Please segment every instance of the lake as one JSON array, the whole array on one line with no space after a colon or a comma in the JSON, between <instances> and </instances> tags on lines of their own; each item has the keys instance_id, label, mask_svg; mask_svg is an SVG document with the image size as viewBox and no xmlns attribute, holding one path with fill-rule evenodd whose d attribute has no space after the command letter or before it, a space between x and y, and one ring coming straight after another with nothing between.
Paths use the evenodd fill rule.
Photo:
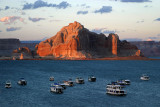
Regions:
<instances>
[{"instance_id":1,"label":"lake","mask_svg":"<svg viewBox=\"0 0 160 107\"><path fill-rule=\"evenodd\" d=\"M160 89L160 61L135 61L137 60L131 61L62 61L40 60L42 61L36 60L32 60L28 61L23 60L19 61L0 61L0 107L160 107L160 91L157 89ZM127 96L113 96L106 94L106 85L112 81L115 81L119 79L128 79L131 81L131 85L129 85L124 88L127 92ZM85 84L77 84L72 87L67 87L63 94L56 94L50 92L50 84L61 81L68 80L69 78L76 79L76 77L81 77L85 80ZM16 84L20 77L24 77L27 81L28 84L25 86L20 86ZM142 74L147 74L151 77L149 81L143 81L139 79ZM92 75L96 76L97 80L96 82L88 82L88 75ZM10 80L12 83L12 88L8 89L4 88L6 80ZM49 76L54 76L55 81L49 81Z\"/></svg>"}]
</instances>

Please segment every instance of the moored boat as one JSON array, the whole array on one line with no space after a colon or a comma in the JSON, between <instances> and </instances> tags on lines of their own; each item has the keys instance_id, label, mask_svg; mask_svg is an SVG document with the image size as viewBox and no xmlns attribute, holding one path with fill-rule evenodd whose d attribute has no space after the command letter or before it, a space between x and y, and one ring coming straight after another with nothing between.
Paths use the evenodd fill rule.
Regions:
<instances>
[{"instance_id":1,"label":"moored boat","mask_svg":"<svg viewBox=\"0 0 160 107\"><path fill-rule=\"evenodd\" d=\"M59 83L61 82L52 84L52 86L59 86L63 88L64 89L66 89L66 85L63 83Z\"/></svg>"},{"instance_id":2,"label":"moored boat","mask_svg":"<svg viewBox=\"0 0 160 107\"><path fill-rule=\"evenodd\" d=\"M68 81L64 81L64 84L67 86L74 86L74 82L70 79Z\"/></svg>"},{"instance_id":3,"label":"moored boat","mask_svg":"<svg viewBox=\"0 0 160 107\"><path fill-rule=\"evenodd\" d=\"M51 86L50 89L51 92L57 93L61 94L59 93L63 93L63 88L60 86Z\"/></svg>"},{"instance_id":4,"label":"moored boat","mask_svg":"<svg viewBox=\"0 0 160 107\"><path fill-rule=\"evenodd\" d=\"M19 85L27 85L27 81L23 78L20 78L20 80L18 82Z\"/></svg>"},{"instance_id":5,"label":"moored boat","mask_svg":"<svg viewBox=\"0 0 160 107\"><path fill-rule=\"evenodd\" d=\"M84 79L80 77L79 77L77 78L76 79L76 83L79 84L84 84Z\"/></svg>"},{"instance_id":6,"label":"moored boat","mask_svg":"<svg viewBox=\"0 0 160 107\"><path fill-rule=\"evenodd\" d=\"M12 86L11 87L11 82L10 81L6 81L5 88L11 88Z\"/></svg>"},{"instance_id":7,"label":"moored boat","mask_svg":"<svg viewBox=\"0 0 160 107\"><path fill-rule=\"evenodd\" d=\"M88 77L88 81L93 82L97 81L96 80L96 77L92 75Z\"/></svg>"},{"instance_id":8,"label":"moored boat","mask_svg":"<svg viewBox=\"0 0 160 107\"><path fill-rule=\"evenodd\" d=\"M149 80L150 78L148 75L144 74L139 78L142 80Z\"/></svg>"},{"instance_id":9,"label":"moored boat","mask_svg":"<svg viewBox=\"0 0 160 107\"><path fill-rule=\"evenodd\" d=\"M54 81L54 77L52 75L49 79L50 81Z\"/></svg>"},{"instance_id":10,"label":"moored boat","mask_svg":"<svg viewBox=\"0 0 160 107\"><path fill-rule=\"evenodd\" d=\"M109 84L108 86L107 84L106 92L107 94L119 96L123 96L127 94L125 90L122 90L122 89L121 85L113 85Z\"/></svg>"},{"instance_id":11,"label":"moored boat","mask_svg":"<svg viewBox=\"0 0 160 107\"><path fill-rule=\"evenodd\" d=\"M126 79L128 80L124 80L124 82L127 84L125 85L130 85L131 81L130 83L130 80Z\"/></svg>"}]
</instances>

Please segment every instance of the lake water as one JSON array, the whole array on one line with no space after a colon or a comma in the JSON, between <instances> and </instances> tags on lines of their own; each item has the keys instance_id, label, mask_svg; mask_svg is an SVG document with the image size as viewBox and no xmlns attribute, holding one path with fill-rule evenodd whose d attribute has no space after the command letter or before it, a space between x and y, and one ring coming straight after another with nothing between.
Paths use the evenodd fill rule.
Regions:
<instances>
[{"instance_id":1,"label":"lake water","mask_svg":"<svg viewBox=\"0 0 160 107\"><path fill-rule=\"evenodd\" d=\"M46 61L40 61L0 61L0 107L160 107L160 61L50 61L44 60ZM50 92L50 84L54 82L49 81L50 76L55 76L55 82L67 80L71 77L74 81L76 77L83 77L85 80L85 84L77 84L73 87L67 87L63 94L55 94ZM127 79L131 80L131 85L127 86L123 89L127 91L127 96L112 96L106 94L106 85L112 81L115 81L119 79ZM16 84L20 77L24 77L27 81L29 83L25 86L20 86ZM152 78L148 81L143 81L139 79L142 74L148 74ZM97 82L88 82L88 75L93 75L97 77ZM4 86L7 80L10 80L12 83L12 88L7 90Z\"/></svg>"}]
</instances>

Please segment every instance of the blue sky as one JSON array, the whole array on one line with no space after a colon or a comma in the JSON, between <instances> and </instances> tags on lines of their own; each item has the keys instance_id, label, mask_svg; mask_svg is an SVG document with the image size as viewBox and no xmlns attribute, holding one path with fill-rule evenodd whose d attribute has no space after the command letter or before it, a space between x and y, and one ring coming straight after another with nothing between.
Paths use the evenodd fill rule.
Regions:
<instances>
[{"instance_id":1,"label":"blue sky","mask_svg":"<svg viewBox=\"0 0 160 107\"><path fill-rule=\"evenodd\" d=\"M79 22L91 31L99 33L104 33L107 37L109 33L115 33L119 35L120 39L135 40L153 40L160 41L160 12L159 14L160 6L160 0L65 0L67 1L61 0L0 0L0 38L18 38L21 40L41 40L45 38L49 38L55 35L62 27L67 25L75 21Z\"/></svg>"}]
</instances>

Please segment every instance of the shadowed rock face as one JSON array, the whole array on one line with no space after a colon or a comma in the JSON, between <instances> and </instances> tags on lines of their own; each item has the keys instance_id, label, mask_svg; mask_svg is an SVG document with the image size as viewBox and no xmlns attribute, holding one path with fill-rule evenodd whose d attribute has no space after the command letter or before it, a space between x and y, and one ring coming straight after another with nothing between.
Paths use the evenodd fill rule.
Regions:
<instances>
[{"instance_id":1,"label":"shadowed rock face","mask_svg":"<svg viewBox=\"0 0 160 107\"><path fill-rule=\"evenodd\" d=\"M20 46L20 42L19 39L0 39L0 57L3 56L11 56L13 50L19 47Z\"/></svg>"},{"instance_id":2,"label":"shadowed rock face","mask_svg":"<svg viewBox=\"0 0 160 107\"><path fill-rule=\"evenodd\" d=\"M13 50L12 57L15 57L17 59L28 59L29 57L29 59L33 58L33 55L31 51L28 47L23 47Z\"/></svg>"},{"instance_id":3,"label":"shadowed rock face","mask_svg":"<svg viewBox=\"0 0 160 107\"><path fill-rule=\"evenodd\" d=\"M64 27L54 36L40 43L36 46L37 54L38 55L42 57L51 56L55 57L56 58L63 58L67 59L78 58L96 58L109 57L122 55L123 57L123 51L129 51L130 54L125 54L124 56L126 55L130 56L134 56L138 50L139 49L130 47L132 45L127 44L128 42L126 44L120 41L118 35L114 34L110 34L109 37L107 37L103 34L98 34L91 32L78 22L73 22L75 23L70 23L69 25ZM132 52L132 49L136 50Z\"/></svg>"}]
</instances>

